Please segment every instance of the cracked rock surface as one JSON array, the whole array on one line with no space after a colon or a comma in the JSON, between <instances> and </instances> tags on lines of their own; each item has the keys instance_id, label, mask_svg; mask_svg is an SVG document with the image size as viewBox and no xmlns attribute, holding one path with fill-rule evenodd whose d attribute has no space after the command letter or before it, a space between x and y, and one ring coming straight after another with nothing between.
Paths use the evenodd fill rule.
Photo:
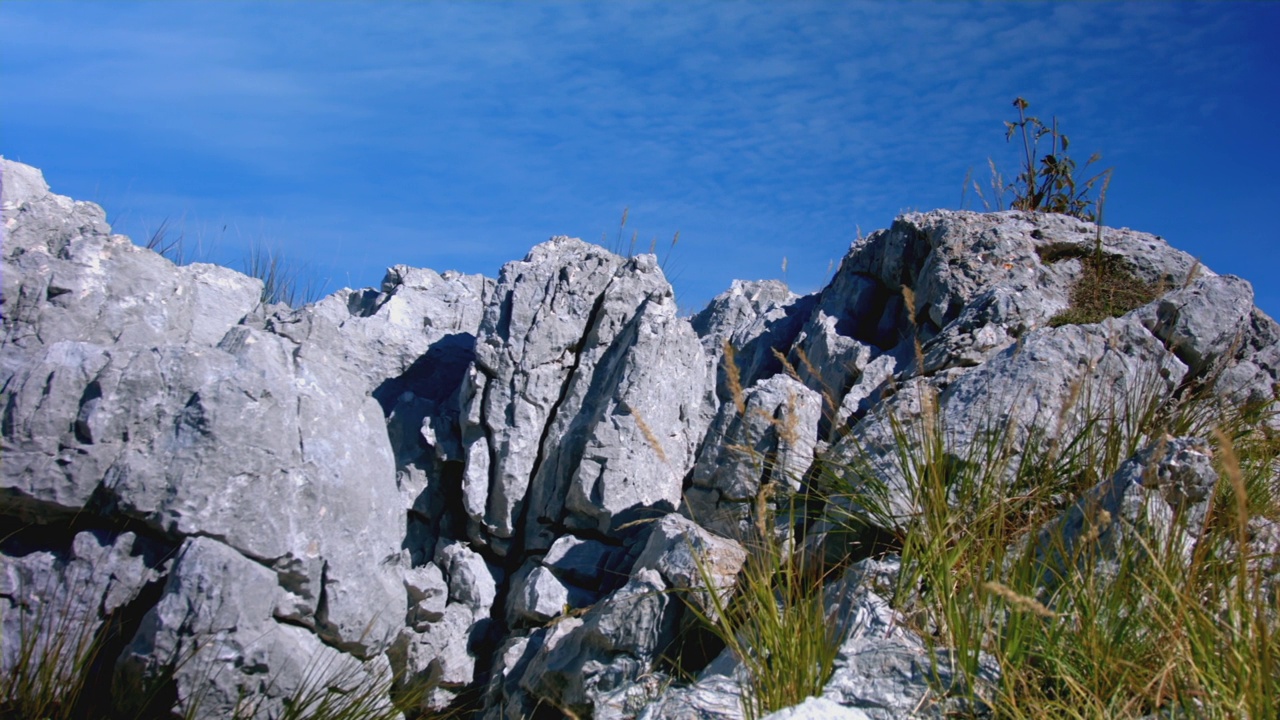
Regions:
<instances>
[{"instance_id":1,"label":"cracked rock surface","mask_svg":"<svg viewBox=\"0 0 1280 720\"><path fill-rule=\"evenodd\" d=\"M1018 440L1052 437L1076 397L1076 413L1139 394L1207 382L1228 399L1266 404L1280 395L1280 326L1254 307L1248 282L1215 274L1154 236L1035 213L912 212L852 245L826 288L801 298L776 281L737 282L692 318L679 317L671 288L654 256L621 257L578 239L554 237L491 277L394 266L377 289L345 289L306 307L265 306L260 281L211 264L178 265L111 232L101 208L54 194L33 167L0 159L3 219L0 369L0 625L0 671L12 670L23 651L74 629L104 638L96 702L139 716L226 717L243 696L267 719L322 666L334 693L387 680L422 692L417 711L464 710L478 717L741 718L742 665L720 647L700 647L691 608L733 593L760 519L823 481L820 461L870 460L899 514L910 509L893 457L894 425L938 413L962 448L996 422ZM841 623L840 665L822 695L776 717L941 717L948 707L928 702L930 677L949 675L945 651L935 658L885 601L893 558L868 558L830 542L826 559L850 564L827 589L828 608ZM1128 530L1202 521L1215 481L1202 438L1170 438L1143 448L1058 518L1069 540L1098 506L1117 519L1105 547L1125 544ZM1152 302L1096 324L1053 326L1099 237L1103 251L1160 291ZM778 537L808 549L833 536L834 520L784 527ZM153 688L163 707L137 708L141 688ZM1259 524L1253 535L1276 546L1276 528ZM1046 568L1062 561L1046 548Z\"/></svg>"}]
</instances>

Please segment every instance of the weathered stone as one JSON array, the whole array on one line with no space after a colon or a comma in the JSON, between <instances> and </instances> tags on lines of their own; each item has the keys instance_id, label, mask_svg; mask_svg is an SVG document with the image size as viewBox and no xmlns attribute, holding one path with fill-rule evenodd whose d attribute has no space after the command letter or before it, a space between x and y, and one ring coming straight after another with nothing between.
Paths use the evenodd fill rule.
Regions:
<instances>
[{"instance_id":1,"label":"weathered stone","mask_svg":"<svg viewBox=\"0 0 1280 720\"><path fill-rule=\"evenodd\" d=\"M23 531L12 532L0 541L0 643L0 673L14 673L23 659L24 643L31 657L39 658L48 653L64 656L89 650L89 644L105 622L122 623L127 607L163 576L170 548L128 532L120 534L103 531L83 531L75 534L68 547L26 551Z\"/></svg>"},{"instance_id":2,"label":"weathered stone","mask_svg":"<svg viewBox=\"0 0 1280 720\"><path fill-rule=\"evenodd\" d=\"M583 606L586 595L585 591L574 592L549 569L541 565L527 564L512 580L508 601L509 622L513 625L521 623L540 625L564 613L567 608Z\"/></svg>"},{"instance_id":3,"label":"weathered stone","mask_svg":"<svg viewBox=\"0 0 1280 720\"><path fill-rule=\"evenodd\" d=\"M778 375L759 382L743 394L744 413L732 401L722 404L704 443L693 471L691 488L686 492L688 503L684 512L706 528L725 536L741 538L749 537L762 490L767 494L761 507L773 508L798 489L813 460L824 401L819 394L785 375Z\"/></svg>"},{"instance_id":4,"label":"weathered stone","mask_svg":"<svg viewBox=\"0 0 1280 720\"><path fill-rule=\"evenodd\" d=\"M844 638L836 659L836 668L824 690L823 697L845 707L859 709L873 720L891 720L904 717L943 717L954 708L949 700L936 698L933 687L951 687L959 680L949 651L944 648L931 651L924 640L907 629L907 623L889 604L885 597L892 589L897 568L897 560L864 560L850 567L842 579L827 589L827 602ZM982 683L998 682L998 671L992 659L984 656L981 663Z\"/></svg>"},{"instance_id":5,"label":"weathered stone","mask_svg":"<svg viewBox=\"0 0 1280 720\"><path fill-rule=\"evenodd\" d=\"M642 570L654 570L660 574L666 586L679 591L691 591L686 599L698 603L702 610L712 618L716 617L715 607L706 591L713 589L722 605L727 603L747 556L746 550L735 541L714 535L688 519L676 514L666 516L656 524L633 569L633 574Z\"/></svg>"},{"instance_id":6,"label":"weathered stone","mask_svg":"<svg viewBox=\"0 0 1280 720\"><path fill-rule=\"evenodd\" d=\"M962 461L998 433L1016 453L1034 431L1045 441L1057 437L1102 408L1131 407L1156 394L1171 392L1185 376L1187 368L1131 315L1088 326L1071 325L1034 331L979 366L955 375L913 379L899 386L896 393L856 424L848 435L832 447L830 454L838 463L870 462L888 488L888 511L893 517L913 513L903 470L899 465L895 449L903 439L902 432L917 432L921 420L938 412L949 443L949 452Z\"/></svg>"},{"instance_id":7,"label":"weathered stone","mask_svg":"<svg viewBox=\"0 0 1280 720\"><path fill-rule=\"evenodd\" d=\"M439 567L434 564L413 568L405 572L404 584L408 593L409 611L409 623L415 630L423 631L426 624L441 620L448 600L449 588Z\"/></svg>"},{"instance_id":8,"label":"weathered stone","mask_svg":"<svg viewBox=\"0 0 1280 720\"><path fill-rule=\"evenodd\" d=\"M448 583L448 595L450 603L459 603L470 609L475 619L487 618L497 594L497 586L493 572L482 556L461 542L454 542L442 546L437 550L436 561L443 571Z\"/></svg>"},{"instance_id":9,"label":"weathered stone","mask_svg":"<svg viewBox=\"0 0 1280 720\"><path fill-rule=\"evenodd\" d=\"M605 544L596 540L582 539L567 533L556 540L541 560L542 564L567 581L583 585L596 583L608 587L617 585L610 579L625 575L628 568L622 567L628 558L624 548Z\"/></svg>"},{"instance_id":10,"label":"weathered stone","mask_svg":"<svg viewBox=\"0 0 1280 720\"><path fill-rule=\"evenodd\" d=\"M1121 465L1114 475L1089 490L1060 518L1041 531L1036 547L1037 555L1045 570L1044 584L1051 591L1074 569L1075 559L1102 557L1104 566L1131 548L1154 547L1176 548L1190 562L1197 534L1203 526L1218 476L1212 465L1212 452L1207 442L1198 438L1162 438ZM1089 543L1091 552L1085 552L1084 543Z\"/></svg>"},{"instance_id":11,"label":"weathered stone","mask_svg":"<svg viewBox=\"0 0 1280 720\"><path fill-rule=\"evenodd\" d=\"M472 537L490 540L494 550L503 554L523 517L525 546L535 551L549 549L561 525L609 533L617 519L651 508L672 510L679 504L680 484L708 418L708 365L692 329L678 317L671 291L652 256L623 259L577 240L559 237L534 249L524 261L505 266L479 333L476 364L480 371L466 397L468 460L464 491L472 521L483 530Z\"/></svg>"},{"instance_id":12,"label":"weathered stone","mask_svg":"<svg viewBox=\"0 0 1280 720\"><path fill-rule=\"evenodd\" d=\"M271 615L281 592L274 572L215 540L199 537L186 540L168 577L163 596L144 618L137 634L125 650L116 669L117 701L144 701L155 684L168 676L176 686L178 708L199 718L228 718L245 697L255 698L253 717L264 719L278 713L283 699L317 681L316 673L324 674L331 685L344 685L351 689L366 687L388 671L385 660L368 667L322 643L311 631L276 622Z\"/></svg>"},{"instance_id":13,"label":"weathered stone","mask_svg":"<svg viewBox=\"0 0 1280 720\"><path fill-rule=\"evenodd\" d=\"M798 705L775 712L765 716L764 720L870 720L869 716L861 710L845 707L823 697L811 697Z\"/></svg>"},{"instance_id":14,"label":"weathered stone","mask_svg":"<svg viewBox=\"0 0 1280 720\"><path fill-rule=\"evenodd\" d=\"M427 625L422 631L405 628L389 649L388 656L393 667L416 686L432 691L443 690L427 700L430 709L439 710L452 701L453 695L448 691L462 688L475 681L476 657L470 643L477 623L473 610L463 603L449 603L445 608L440 619Z\"/></svg>"},{"instance_id":15,"label":"weathered stone","mask_svg":"<svg viewBox=\"0 0 1280 720\"><path fill-rule=\"evenodd\" d=\"M700 338L707 355L718 368L717 393L721 402L732 401L731 393L726 384L722 355L725 342L733 348L741 385L747 387L782 370L778 354L785 355L816 301L816 296L796 296L783 283L775 280L749 282L734 280L729 289L717 296L700 312L691 319L692 327Z\"/></svg>"},{"instance_id":16,"label":"weathered stone","mask_svg":"<svg viewBox=\"0 0 1280 720\"><path fill-rule=\"evenodd\" d=\"M1229 358L1235 344L1241 343L1248 328L1253 302L1253 292L1248 282L1233 276L1210 276L1197 278L1186 287L1167 294L1155 304L1155 312L1144 317L1148 328L1196 375L1204 373L1213 361Z\"/></svg>"},{"instance_id":17,"label":"weathered stone","mask_svg":"<svg viewBox=\"0 0 1280 720\"><path fill-rule=\"evenodd\" d=\"M673 601L657 571L642 569L636 572L630 582L601 601L580 618L569 618L554 624L546 634L542 646L529 661L520 681L520 688L548 705L581 716L592 715L598 700L612 691L635 684L650 670L658 653L671 639L674 615L666 612Z\"/></svg>"},{"instance_id":18,"label":"weathered stone","mask_svg":"<svg viewBox=\"0 0 1280 720\"><path fill-rule=\"evenodd\" d=\"M710 591L727 600L746 553L731 538L754 532L755 510L836 478L812 470L812 460L863 463L889 490L886 525L896 528L912 509L894 430L939 417L956 462L999 431L1013 450L1064 437L1081 423L1168 393L1212 392L1249 407L1278 431L1280 417L1262 411L1280 397L1280 326L1255 308L1246 282L1214 274L1152 236L1040 213L916 213L855 243L822 293L799 298L777 282L736 283L690 321L678 317L671 290L652 255L625 259L575 239L556 238L505 267L500 280L395 266L377 290L343 290L306 308L262 307L260 282L209 264L180 267L111 233L101 208L53 195L35 168L0 160L3 225L0 521L24 528L0 540L0 604L6 608L0 662L15 663L14 627L54 608L92 633L106 621L141 627L113 666L119 695L173 674L174 712L221 717L244 695L262 716L275 712L318 663L338 671L335 687L367 686L391 670L425 691L424 710L450 710L487 673L481 717L509 720L561 711L595 718L740 717L745 669L726 651L687 685L670 678L660 656L684 649L674 633L694 621L679 593L710 610ZM863 560L825 592L845 640L824 698L878 719L958 710L926 700L931 682L956 680L947 649L929 649L887 604L892 563ZM1114 519L1097 541L1118 548L1138 532L1186 543L1183 528L1201 525L1216 478L1203 442L1170 438L1151 445L1066 512L1053 536L1077 543L1101 507ZM1050 328L1050 319L1068 307L1088 253L1101 252L1153 287L1174 288L1150 304L1101 323ZM866 548L839 540L841 514L860 509L848 498L827 507L827 519L780 528L785 540L834 562ZM1252 559L1280 544L1274 523L1252 517L1249 526ZM722 353L731 344L745 410L740 415ZM813 699L790 715L840 710ZM1056 573L1064 565L1047 550L1041 560ZM996 681L985 657L980 683Z\"/></svg>"},{"instance_id":19,"label":"weathered stone","mask_svg":"<svg viewBox=\"0 0 1280 720\"><path fill-rule=\"evenodd\" d=\"M739 720L743 719L742 700L742 681L738 678L721 675L703 676L695 684L668 688L654 699L638 716L640 720Z\"/></svg>"}]
</instances>

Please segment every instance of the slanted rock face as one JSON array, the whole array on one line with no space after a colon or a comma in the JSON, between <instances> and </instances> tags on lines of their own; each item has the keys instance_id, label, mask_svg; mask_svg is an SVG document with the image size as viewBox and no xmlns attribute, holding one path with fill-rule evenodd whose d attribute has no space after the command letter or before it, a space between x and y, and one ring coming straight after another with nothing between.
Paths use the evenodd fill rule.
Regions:
<instances>
[{"instance_id":1,"label":"slanted rock face","mask_svg":"<svg viewBox=\"0 0 1280 720\"><path fill-rule=\"evenodd\" d=\"M1122 554L1126 541L1151 543L1178 549L1190 563L1196 533L1203 525L1218 476L1212 465L1212 451L1207 442L1199 438L1161 438L1125 462L1114 475L1090 489L1056 521L1048 524L1037 537L1037 556L1044 565L1045 584L1050 590L1073 569L1066 559L1083 556L1079 546L1088 538L1110 561ZM1104 566L1103 571L1115 572Z\"/></svg>"},{"instance_id":2,"label":"slanted rock face","mask_svg":"<svg viewBox=\"0 0 1280 720\"><path fill-rule=\"evenodd\" d=\"M726 537L750 538L759 509L774 509L776 503L798 490L814 458L824 400L818 393L786 375L777 375L761 381L744 392L742 413L733 401L722 404L698 457L686 495L685 514L709 529Z\"/></svg>"},{"instance_id":3,"label":"slanted rock face","mask_svg":"<svg viewBox=\"0 0 1280 720\"><path fill-rule=\"evenodd\" d=\"M935 407L958 449L992 431L1011 427L1016 447L1033 429L1048 439L1086 413L1108 406L1125 407L1137 400L1211 375L1226 378L1219 392L1269 401L1277 374L1270 323L1251 314L1252 293L1244 280L1217 276L1154 237L1126 230L1102 230L1102 251L1123 260L1138 278L1157 287L1181 288L1121 317L1095 324L1049 327L1049 320L1069 305L1071 287L1083 269L1078 259L1055 260L1051 249L1095 250L1097 226L1061 216L1008 212L985 215L939 211L902 216L889 230L874 233L853 246L793 349L825 358L820 370L841 364L829 348L864 344L844 356L848 363L838 377L805 378L808 384L828 389L842 378L849 386L840 401L841 439L831 450L838 463L869 454L890 486L901 483L901 471L891 457L895 439L889 417L909 425L920 418L925 405ZM915 324L910 323L901 288L912 289ZM892 500L893 510L906 513L909 504L901 493ZM895 327L894 339L874 328ZM923 368L915 355L918 341Z\"/></svg>"},{"instance_id":4,"label":"slanted rock face","mask_svg":"<svg viewBox=\"0 0 1280 720\"><path fill-rule=\"evenodd\" d=\"M652 255L625 260L576 239L557 238L534 249L524 261L505 266L478 335L476 369L466 396L464 439L467 461L463 493L476 540L505 555L522 528L525 548L544 552L565 528L606 533L638 512L674 510L679 504L682 480L711 413L708 361L688 323L676 317L674 298Z\"/></svg>"},{"instance_id":5,"label":"slanted rock face","mask_svg":"<svg viewBox=\"0 0 1280 720\"><path fill-rule=\"evenodd\" d=\"M131 643L124 649L117 667L117 678L127 687L149 687L171 672L176 691L178 710L204 718L230 718L248 697L257 704L253 718L277 717L284 699L304 685L308 674L322 668L334 678L341 678L347 692L378 681L389 672L385 659L366 665L324 644L316 634L304 628L277 622L273 615L284 595L271 570L250 560L223 543L205 537L189 538L178 553L160 601L148 611ZM126 703L145 701L145 695L131 692L118 699Z\"/></svg>"},{"instance_id":6,"label":"slanted rock face","mask_svg":"<svg viewBox=\"0 0 1280 720\"><path fill-rule=\"evenodd\" d=\"M779 281L763 281L747 282L735 280L727 291L714 298L708 306L691 319L691 324L699 336L708 355L718 365L717 392L722 403L732 400L732 392L727 385L721 355L726 342L733 348L741 386L749 387L758 380L772 376L783 369L776 353L783 351L793 343L803 323L812 311L816 296L797 296Z\"/></svg>"}]
</instances>

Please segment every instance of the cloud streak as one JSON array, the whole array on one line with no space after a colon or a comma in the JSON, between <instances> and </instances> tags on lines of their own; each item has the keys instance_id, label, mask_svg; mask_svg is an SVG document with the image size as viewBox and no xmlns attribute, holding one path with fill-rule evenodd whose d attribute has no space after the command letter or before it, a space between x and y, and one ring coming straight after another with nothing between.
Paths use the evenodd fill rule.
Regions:
<instances>
[{"instance_id":1,"label":"cloud streak","mask_svg":"<svg viewBox=\"0 0 1280 720\"><path fill-rule=\"evenodd\" d=\"M23 150L108 176L105 201L139 205L141 214L195 212L269 222L301 249L325 254L315 237L334 244L342 212L378 227L376 246L350 237L339 254L359 283L375 283L381 266L401 261L495 273L494 261L522 256L529 245L560 231L597 239L629 204L646 248L652 235L662 243L679 227L690 267L686 296L700 304L735 278L769 275L788 254L792 281L804 290L822 282L829 257L840 255L857 231L884 225L901 209L956 205L966 169L984 172L987 157L1008 158L1000 129L1014 95L1027 95L1035 110L1059 113L1085 155L1095 147L1133 162L1198 139L1224 112L1224 89L1251 83L1259 44L1249 30L1277 14L1249 6L1127 4L843 3L313 4L155 3L69 6L7 5L0 12L1 70ZM161 198L187 207L160 209ZM1155 209L1133 218L1154 222Z\"/></svg>"}]
</instances>

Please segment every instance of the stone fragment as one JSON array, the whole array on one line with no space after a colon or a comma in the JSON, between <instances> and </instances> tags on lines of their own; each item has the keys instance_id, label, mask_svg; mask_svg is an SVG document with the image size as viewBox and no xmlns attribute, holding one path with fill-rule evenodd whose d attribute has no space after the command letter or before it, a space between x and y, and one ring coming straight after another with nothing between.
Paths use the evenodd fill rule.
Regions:
<instances>
[{"instance_id":1,"label":"stone fragment","mask_svg":"<svg viewBox=\"0 0 1280 720\"><path fill-rule=\"evenodd\" d=\"M511 623L542 624L562 614L569 605L569 589L549 570L542 566L529 566L526 572L513 578L513 587L508 602Z\"/></svg>"},{"instance_id":2,"label":"stone fragment","mask_svg":"<svg viewBox=\"0 0 1280 720\"><path fill-rule=\"evenodd\" d=\"M759 493L766 492L764 507L774 509L800 487L814 457L824 405L821 395L785 375L777 375L759 382L744 393L744 413L732 402L723 403L707 435L692 474L692 485L686 494L688 501L685 513L710 530L729 537L746 538L752 531Z\"/></svg>"},{"instance_id":3,"label":"stone fragment","mask_svg":"<svg viewBox=\"0 0 1280 720\"><path fill-rule=\"evenodd\" d=\"M160 601L146 614L135 637L125 648L116 667L117 702L145 702L150 686L169 676L177 687L177 709L200 720L230 717L247 696L255 699L253 717L265 719L280 711L284 699L318 680L315 673L323 673L331 686L349 690L369 686L390 671L385 660L364 665L352 657L326 646L310 631L275 621L271 615L281 593L274 572L215 540L201 537L187 539L176 558Z\"/></svg>"},{"instance_id":4,"label":"stone fragment","mask_svg":"<svg viewBox=\"0 0 1280 720\"><path fill-rule=\"evenodd\" d=\"M669 514L656 524L633 569L633 574L642 570L652 570L658 572L666 586L679 591L692 591L687 599L698 603L702 611L713 618L717 616L708 592L713 588L721 604L727 604L747 556L746 550L735 541L714 535L693 522L677 514Z\"/></svg>"},{"instance_id":5,"label":"stone fragment","mask_svg":"<svg viewBox=\"0 0 1280 720\"><path fill-rule=\"evenodd\" d=\"M436 562L443 571L448 583L448 597L450 602L462 604L471 610L475 619L487 618L497 594L497 586L493 572L480 554L461 542L454 542L441 546L437 551Z\"/></svg>"},{"instance_id":6,"label":"stone fragment","mask_svg":"<svg viewBox=\"0 0 1280 720\"><path fill-rule=\"evenodd\" d=\"M421 567L413 568L405 572L404 584L408 593L409 611L409 623L415 630L422 631L427 624L441 620L448 600L449 588L439 567L434 564L428 564Z\"/></svg>"},{"instance_id":7,"label":"stone fragment","mask_svg":"<svg viewBox=\"0 0 1280 720\"><path fill-rule=\"evenodd\" d=\"M781 281L767 280L750 282L735 280L727 291L717 296L701 311L691 319L692 327L698 335L708 356L717 367L717 395L722 403L732 399L726 383L722 355L725 342L733 348L741 386L748 387L783 370L776 353L785 354L811 311L817 297L795 295Z\"/></svg>"},{"instance_id":8,"label":"stone fragment","mask_svg":"<svg viewBox=\"0 0 1280 720\"><path fill-rule=\"evenodd\" d=\"M1253 302L1253 293L1249 282L1233 276L1208 276L1195 278L1187 287L1168 293L1155 304L1155 312L1144 316L1145 325L1197 376L1206 372L1214 360L1230 358L1236 344L1240 343L1248 329Z\"/></svg>"},{"instance_id":9,"label":"stone fragment","mask_svg":"<svg viewBox=\"0 0 1280 720\"><path fill-rule=\"evenodd\" d=\"M563 579L580 585L599 584L604 586L617 585L612 579L625 575L626 568L622 567L628 558L624 548L606 544L597 540L583 539L567 533L556 540L540 562Z\"/></svg>"},{"instance_id":10,"label":"stone fragment","mask_svg":"<svg viewBox=\"0 0 1280 720\"><path fill-rule=\"evenodd\" d=\"M581 716L593 715L598 701L611 691L636 682L648 672L661 649L672 639L674 615L667 611L673 601L657 571L641 569L634 574L630 582L598 603L580 618L568 618L552 625L545 636L542 646L528 662L520 681L520 688L548 706Z\"/></svg>"},{"instance_id":11,"label":"stone fragment","mask_svg":"<svg viewBox=\"0 0 1280 720\"><path fill-rule=\"evenodd\" d=\"M1090 489L1056 521L1047 525L1037 539L1036 554L1045 571L1044 585L1049 592L1075 567L1072 558L1098 557L1083 551L1086 542L1104 557L1102 572L1115 572L1107 561L1116 562L1123 553L1144 547L1166 547L1178 549L1189 564L1197 535L1202 527L1218 477L1212 463L1212 451L1204 439L1166 437L1156 441L1125 462L1114 475Z\"/></svg>"},{"instance_id":12,"label":"stone fragment","mask_svg":"<svg viewBox=\"0 0 1280 720\"><path fill-rule=\"evenodd\" d=\"M872 720L865 712L854 708L848 708L822 697L811 697L798 705L775 712L765 716L764 720Z\"/></svg>"},{"instance_id":13,"label":"stone fragment","mask_svg":"<svg viewBox=\"0 0 1280 720\"><path fill-rule=\"evenodd\" d=\"M839 624L840 633L844 638L837 656L835 670L821 697L846 708L856 708L873 720L893 720L904 717L945 717L956 708L953 700L936 696L933 687L952 687L959 677L949 650L944 648L931 651L924 640L908 629L908 623L889 604L885 596L892 591L898 567L896 559L880 561L867 559L851 566L841 580L826 588L829 611ZM1000 677L994 659L984 655L980 662L980 681L994 686Z\"/></svg>"},{"instance_id":14,"label":"stone fragment","mask_svg":"<svg viewBox=\"0 0 1280 720\"><path fill-rule=\"evenodd\" d=\"M650 509L669 512L679 505L681 481L710 415L709 365L689 324L678 318L671 290L652 256L624 259L581 241L562 237L537 246L524 261L505 266L479 331L472 388L465 393L463 435L468 463L462 492L473 526L471 536L505 554L519 523L523 522L525 547L535 552L548 550L562 527L606 533Z\"/></svg>"}]
</instances>

